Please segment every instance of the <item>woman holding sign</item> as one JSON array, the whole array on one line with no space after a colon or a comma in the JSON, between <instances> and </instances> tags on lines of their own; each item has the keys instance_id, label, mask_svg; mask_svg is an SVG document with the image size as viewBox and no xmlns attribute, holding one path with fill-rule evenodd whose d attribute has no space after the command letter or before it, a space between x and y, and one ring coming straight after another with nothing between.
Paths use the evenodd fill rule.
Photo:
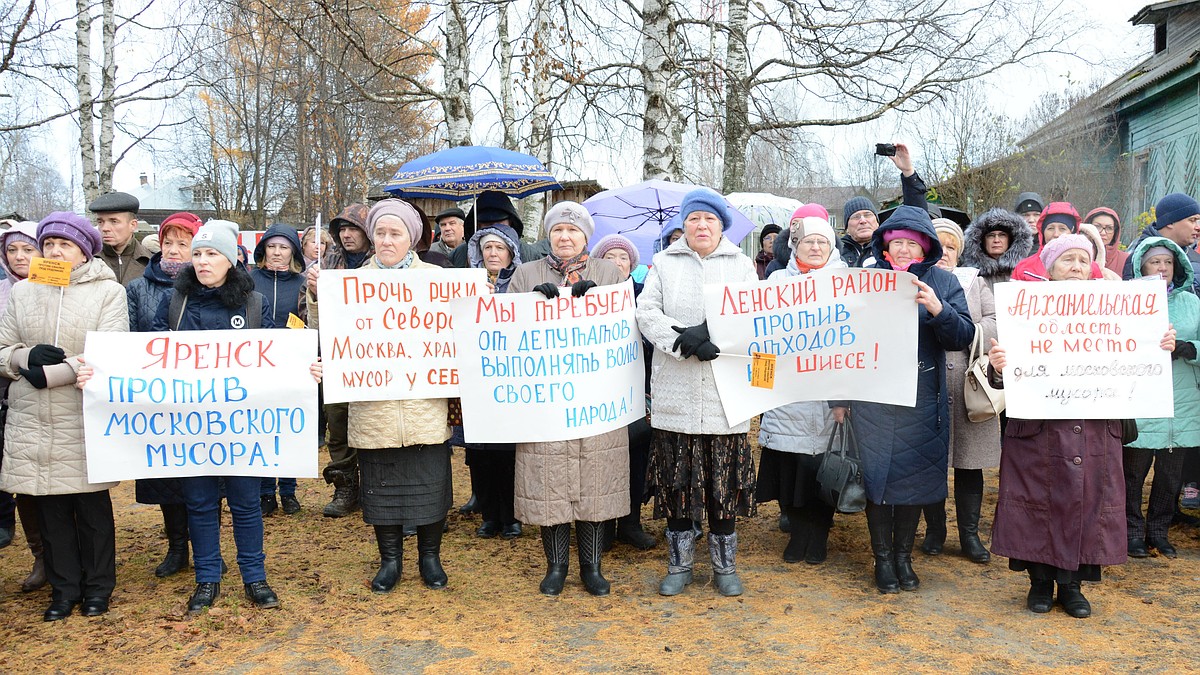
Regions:
<instances>
[{"instance_id":1,"label":"woman holding sign","mask_svg":"<svg viewBox=\"0 0 1200 675\"><path fill-rule=\"evenodd\" d=\"M179 274L190 261L191 241L203 222L193 213L182 212L169 215L159 227L160 252L152 256L142 276L132 281L127 288L130 331L147 332L153 330L153 321L162 299L171 294ZM160 579L187 569L189 550L188 517L182 481L176 478L139 479L135 482L137 503L159 505L163 516L164 527L168 540L168 550L165 558L153 571Z\"/></svg>"},{"instance_id":2,"label":"woman holding sign","mask_svg":"<svg viewBox=\"0 0 1200 675\"><path fill-rule=\"evenodd\" d=\"M1031 581L1026 603L1030 612L1045 613L1053 609L1055 583L1058 587L1058 601L1069 615L1080 619L1091 615L1091 605L1081 592L1081 581L1100 581L1102 565L1117 565L1126 561L1125 485L1122 469L1121 424L1118 420L1078 419L1029 420L1009 417L1000 466L999 496L993 528L992 553L1009 557L1009 569L1027 572ZM1084 235L1068 234L1047 243L1039 255L1051 281L1092 279L1092 244ZM1005 348L994 340L989 356L989 378L994 386L1002 386L1007 361ZM1176 351L1175 329L1169 329L1159 344L1166 351Z\"/></svg>"},{"instance_id":3,"label":"woman holding sign","mask_svg":"<svg viewBox=\"0 0 1200 675\"><path fill-rule=\"evenodd\" d=\"M86 617L106 614L116 579L114 520L109 490L117 484L88 482L83 426L82 395L74 386L88 331L128 331L128 316L125 291L104 261L95 257L103 246L99 232L87 219L70 212L52 212L38 224L37 241L44 259L69 264L69 278L64 286L24 281L13 286L6 312L0 320L0 375L14 380L9 389L9 410L5 433L4 459L0 477L0 490L34 497L43 544L46 572L52 588L51 602L43 616L45 622L66 619L78 604Z\"/></svg>"},{"instance_id":4,"label":"woman holding sign","mask_svg":"<svg viewBox=\"0 0 1200 675\"><path fill-rule=\"evenodd\" d=\"M748 441L749 421L731 427L727 422L709 362L718 357L719 350L709 339L703 299L703 284L759 281L753 262L722 234L733 222L725 197L707 188L698 188L686 194L679 209L685 235L654 256L637 311L639 328L656 349L652 364L652 442L648 489L655 499L654 516L667 519L668 571L659 588L660 595L678 595L691 582L696 540L693 522L709 519L708 547L717 591L726 596L739 596L744 590L736 571L736 517L754 515L755 478L753 460Z\"/></svg>"},{"instance_id":5,"label":"woman holding sign","mask_svg":"<svg viewBox=\"0 0 1200 675\"><path fill-rule=\"evenodd\" d=\"M918 331L916 404L912 407L861 401L833 409L839 422L848 416L859 444L868 502L866 512L875 564L875 583L880 593L915 591L921 582L912 567L912 550L923 507L946 499L949 437L949 393L946 382L946 352L969 348L975 330L964 293L953 274L935 266L944 253L927 211L913 206L901 206L874 232L871 244L876 268L903 271L915 275Z\"/></svg>"},{"instance_id":6,"label":"woman holding sign","mask_svg":"<svg viewBox=\"0 0 1200 675\"><path fill-rule=\"evenodd\" d=\"M419 572L424 584L430 589L443 589L449 582L439 557L446 515L452 505L452 491L447 399L411 399L349 403L348 444L357 451L363 520L374 527L381 561L379 570L371 582L372 592L381 593L391 592L401 576L405 525L416 527ZM384 199L373 205L366 216L365 231L374 251L362 268L391 270L398 275L409 270L438 268L418 259L412 245L421 239L424 221L413 207L400 199ZM320 315L314 284L309 286L308 305L309 327L318 328Z\"/></svg>"},{"instance_id":7,"label":"woman holding sign","mask_svg":"<svg viewBox=\"0 0 1200 675\"><path fill-rule=\"evenodd\" d=\"M567 441L517 444L516 454L515 515L522 522L540 526L548 572L539 587L542 594L554 596L562 592L568 568L571 523L575 522L581 580L589 594L600 596L610 593L610 583L602 576L603 522L629 514L628 437L624 428L593 436ZM581 297L594 287L621 283L625 278L613 263L588 255L587 243L595 231L591 215L579 203L563 201L550 208L543 221L551 251L547 257L521 265L511 279L508 293L536 291L548 298L559 297L559 287L568 286L573 297Z\"/></svg>"},{"instance_id":8,"label":"woman holding sign","mask_svg":"<svg viewBox=\"0 0 1200 675\"><path fill-rule=\"evenodd\" d=\"M834 508L821 499L816 476L829 442L832 415L825 401L802 401L788 404L764 413L760 423L759 444L762 449L756 496L758 503L777 500L790 525L789 540L783 552L784 562L818 564L826 560L828 536L833 523ZM848 266L837 252L837 238L827 219L817 216L805 216L802 210L793 215L789 229L789 257L786 268L775 271L769 279L784 279L810 273L814 270L844 268Z\"/></svg>"},{"instance_id":9,"label":"woman holding sign","mask_svg":"<svg viewBox=\"0 0 1200 675\"><path fill-rule=\"evenodd\" d=\"M1159 275L1168 286L1168 316L1176 332L1176 346L1172 353L1174 416L1169 418L1137 419L1138 437L1123 450L1129 557L1146 558L1151 547L1167 558L1177 558L1176 548L1168 541L1168 530L1175 512L1176 496L1181 489L1185 455L1200 447L1200 363L1197 359L1197 345L1200 341L1200 300L1190 291L1193 281L1192 267L1185 252L1172 240L1162 237L1151 237L1142 241L1132 253L1134 279ZM1144 517L1141 508L1144 482L1153 464L1154 474L1147 511Z\"/></svg>"}]
</instances>

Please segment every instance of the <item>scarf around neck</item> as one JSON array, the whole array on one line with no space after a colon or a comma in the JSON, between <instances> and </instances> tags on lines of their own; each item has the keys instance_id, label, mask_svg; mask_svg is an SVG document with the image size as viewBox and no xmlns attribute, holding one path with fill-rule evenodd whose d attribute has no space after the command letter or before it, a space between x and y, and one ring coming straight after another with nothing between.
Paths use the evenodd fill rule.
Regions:
<instances>
[{"instance_id":1,"label":"scarf around neck","mask_svg":"<svg viewBox=\"0 0 1200 675\"><path fill-rule=\"evenodd\" d=\"M585 251L572 258L564 260L552 253L548 255L546 259L551 269L558 273L563 275L568 284L573 284L583 280L581 273L585 266L588 259L588 253Z\"/></svg>"},{"instance_id":2,"label":"scarf around neck","mask_svg":"<svg viewBox=\"0 0 1200 675\"><path fill-rule=\"evenodd\" d=\"M416 257L413 251L410 249L402 259L396 264L390 266L383 264L379 259L377 254L374 258L375 262L383 269L408 269L414 261Z\"/></svg>"}]
</instances>

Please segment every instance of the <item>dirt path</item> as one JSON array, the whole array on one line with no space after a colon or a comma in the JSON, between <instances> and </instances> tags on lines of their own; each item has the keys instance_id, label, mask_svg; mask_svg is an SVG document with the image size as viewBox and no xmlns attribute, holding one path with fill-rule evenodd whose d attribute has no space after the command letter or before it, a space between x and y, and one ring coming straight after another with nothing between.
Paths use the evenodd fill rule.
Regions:
<instances>
[{"instance_id":1,"label":"dirt path","mask_svg":"<svg viewBox=\"0 0 1200 675\"><path fill-rule=\"evenodd\" d=\"M1189 532L1171 531L1181 556L1174 561L1153 557L1106 570L1104 583L1084 587L1096 613L1088 620L1074 620L1060 611L1036 616L1024 610L1025 577L1009 571L1003 558L981 567L958 557L954 537L941 557L917 556L920 591L882 597L871 586L871 559L863 516L839 516L831 538L829 562L820 566L784 564L780 557L786 536L775 529L776 506L764 505L758 518L739 524L739 568L748 592L737 600L719 597L709 583L708 558L698 551L697 582L681 596L663 599L655 591L665 565L663 547L644 553L619 545L603 560L614 594L601 600L587 595L573 573L561 598L544 598L536 590L545 568L535 527L513 542L475 539L477 520L453 514L443 551L451 586L441 593L425 590L415 572L415 544L409 539L402 582L391 595L372 595L368 586L377 557L372 535L360 517L325 519L319 514L330 493L319 480L304 480L299 493L305 509L296 516L273 515L267 522L268 575L284 606L278 611L255 611L244 599L234 570L215 608L199 619L186 619L183 608L193 585L190 571L164 581L151 574L165 546L157 509L134 503L132 481L114 491L118 536L118 586L108 616L46 624L40 621L49 593L21 594L18 587L31 561L21 537L0 554L0 672L141 672L314 673L523 671L530 672L929 671L991 672L1014 671L1183 672L1196 670L1200 654L1200 542ZM460 453L454 455L458 504L469 489ZM233 561L232 534L225 515L222 537L227 559ZM995 475L991 475L987 505L994 504ZM662 522L649 525L660 536Z\"/></svg>"}]
</instances>

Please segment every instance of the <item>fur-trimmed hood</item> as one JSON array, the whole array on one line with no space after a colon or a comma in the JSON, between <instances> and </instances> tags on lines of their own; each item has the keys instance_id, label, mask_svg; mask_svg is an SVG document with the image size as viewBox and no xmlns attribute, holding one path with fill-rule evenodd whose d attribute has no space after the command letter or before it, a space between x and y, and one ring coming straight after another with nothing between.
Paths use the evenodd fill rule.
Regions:
<instances>
[{"instance_id":1,"label":"fur-trimmed hood","mask_svg":"<svg viewBox=\"0 0 1200 675\"><path fill-rule=\"evenodd\" d=\"M964 232L964 249L960 265L979 269L982 276L987 277L999 276L1007 279L1020 261L1036 251L1033 233L1023 219L1016 214L1001 208L992 208L975 219ZM984 248L984 236L988 231L1000 230L1006 232L1010 238L1010 247L998 260L987 255Z\"/></svg>"}]
</instances>

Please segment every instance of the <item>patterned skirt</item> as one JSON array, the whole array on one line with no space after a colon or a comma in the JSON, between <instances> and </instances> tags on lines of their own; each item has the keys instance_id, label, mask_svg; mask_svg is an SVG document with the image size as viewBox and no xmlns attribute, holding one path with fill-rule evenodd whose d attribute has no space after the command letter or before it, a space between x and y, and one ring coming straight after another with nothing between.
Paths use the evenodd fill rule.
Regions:
<instances>
[{"instance_id":1,"label":"patterned skirt","mask_svg":"<svg viewBox=\"0 0 1200 675\"><path fill-rule=\"evenodd\" d=\"M652 433L651 452L647 474L647 491L654 499L653 517L703 521L708 513L721 519L731 519L737 516L753 516L756 512L754 497L756 483L753 458L746 434L718 435L692 435L654 429Z\"/></svg>"}]
</instances>

